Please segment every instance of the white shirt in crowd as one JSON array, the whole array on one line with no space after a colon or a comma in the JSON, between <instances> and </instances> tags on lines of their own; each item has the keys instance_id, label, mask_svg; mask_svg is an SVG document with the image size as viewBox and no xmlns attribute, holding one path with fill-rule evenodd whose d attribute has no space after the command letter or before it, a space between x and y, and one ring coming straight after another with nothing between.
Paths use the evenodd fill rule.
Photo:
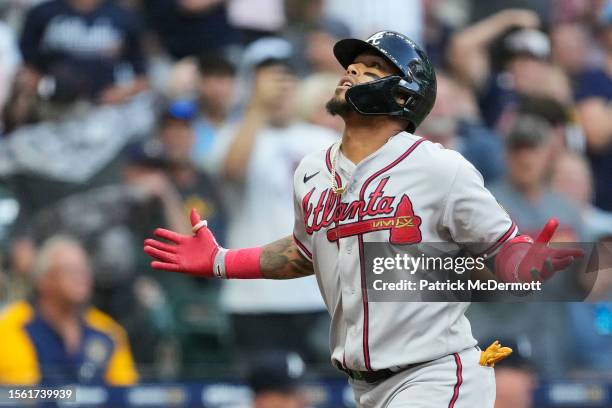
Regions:
<instances>
[{"instance_id":1,"label":"white shirt in crowd","mask_svg":"<svg viewBox=\"0 0 612 408\"><path fill-rule=\"evenodd\" d=\"M352 34L357 38L366 38L376 32L383 30L389 30L398 32L408 36L417 43L421 43L423 24L423 13L421 0L379 0L375 1L367 0L325 0L324 13L328 16L342 21L349 26Z\"/></svg>"},{"instance_id":2,"label":"white shirt in crowd","mask_svg":"<svg viewBox=\"0 0 612 408\"><path fill-rule=\"evenodd\" d=\"M226 182L221 184L226 200L229 220L226 246L230 248L241 248L263 245L290 235L293 229L294 210L293 203L293 178L294 172L300 162L307 154L325 149L338 140L338 135L328 129L301 122L296 122L285 128L266 128L260 131L256 139L243 183L238 184ZM224 283L222 302L229 311L235 313L281 313L306 312L324 310L324 305L315 278L310 277L286 281L260 280L231 280ZM215 167L219 170L236 134L236 124L231 124L220 130L214 155Z\"/></svg>"}]
</instances>

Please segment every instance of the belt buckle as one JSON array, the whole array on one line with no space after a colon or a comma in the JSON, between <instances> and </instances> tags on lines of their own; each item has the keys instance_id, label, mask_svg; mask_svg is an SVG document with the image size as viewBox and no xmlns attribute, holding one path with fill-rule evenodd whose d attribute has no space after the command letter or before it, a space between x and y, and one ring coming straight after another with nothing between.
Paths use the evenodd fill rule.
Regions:
<instances>
[{"instance_id":1,"label":"belt buckle","mask_svg":"<svg viewBox=\"0 0 612 408\"><path fill-rule=\"evenodd\" d=\"M352 377L354 380L365 381L365 379L363 373L360 371L351 370Z\"/></svg>"}]
</instances>

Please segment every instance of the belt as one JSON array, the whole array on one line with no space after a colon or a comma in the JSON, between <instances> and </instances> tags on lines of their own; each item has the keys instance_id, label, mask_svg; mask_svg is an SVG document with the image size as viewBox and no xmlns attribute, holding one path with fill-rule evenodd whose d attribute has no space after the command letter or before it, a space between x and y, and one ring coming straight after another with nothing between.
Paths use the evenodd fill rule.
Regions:
<instances>
[{"instance_id":1,"label":"belt","mask_svg":"<svg viewBox=\"0 0 612 408\"><path fill-rule=\"evenodd\" d=\"M393 371L389 369L385 369L372 371L363 371L353 370L345 368L339 363L337 363L337 368L347 374L351 379L360 381L364 381L367 383L374 383L385 380L400 372L413 368L414 368L426 363L425 361L421 363L416 363L407 365L402 367L398 371Z\"/></svg>"}]
</instances>

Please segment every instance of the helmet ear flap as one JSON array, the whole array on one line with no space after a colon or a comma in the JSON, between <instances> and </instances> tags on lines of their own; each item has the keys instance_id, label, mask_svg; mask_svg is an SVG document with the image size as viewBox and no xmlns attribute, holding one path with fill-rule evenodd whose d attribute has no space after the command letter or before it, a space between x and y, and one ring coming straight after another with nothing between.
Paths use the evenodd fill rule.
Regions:
<instances>
[{"instance_id":1,"label":"helmet ear flap","mask_svg":"<svg viewBox=\"0 0 612 408\"><path fill-rule=\"evenodd\" d=\"M394 86L392 90L392 94L394 98L396 103L405 109L411 109L415 106L418 99L415 93L410 90L403 84L404 80L401 80L398 84Z\"/></svg>"},{"instance_id":2,"label":"helmet ear flap","mask_svg":"<svg viewBox=\"0 0 612 408\"><path fill-rule=\"evenodd\" d=\"M400 116L404 117L408 122L407 130L412 133L416 130L416 126L413 124L412 120L408 119L412 116L412 112L417 108L419 101L419 96L404 85L407 81L401 80L392 90L392 94L396 103L400 106L402 110L402 114Z\"/></svg>"}]
</instances>

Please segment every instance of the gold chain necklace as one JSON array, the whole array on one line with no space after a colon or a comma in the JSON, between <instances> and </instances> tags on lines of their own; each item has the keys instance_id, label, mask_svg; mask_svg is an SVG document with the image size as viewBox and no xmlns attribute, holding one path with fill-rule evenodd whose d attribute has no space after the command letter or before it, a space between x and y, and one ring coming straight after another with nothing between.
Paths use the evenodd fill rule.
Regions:
<instances>
[{"instance_id":1,"label":"gold chain necklace","mask_svg":"<svg viewBox=\"0 0 612 408\"><path fill-rule=\"evenodd\" d=\"M340 187L337 185L336 178L337 157L341 147L342 141L337 142L337 147L334 152L332 160L331 183L332 192L336 195L342 195L346 190L346 184L344 187Z\"/></svg>"},{"instance_id":2,"label":"gold chain necklace","mask_svg":"<svg viewBox=\"0 0 612 408\"><path fill-rule=\"evenodd\" d=\"M347 190L348 182L346 183L344 187L338 187L336 181L336 177L337 157L340 150L342 143L341 139L337 144L337 146L333 154L331 168L332 166L331 173L331 184L332 192L336 195L341 195ZM387 143L398 134L394 134L389 137L385 143Z\"/></svg>"}]
</instances>

